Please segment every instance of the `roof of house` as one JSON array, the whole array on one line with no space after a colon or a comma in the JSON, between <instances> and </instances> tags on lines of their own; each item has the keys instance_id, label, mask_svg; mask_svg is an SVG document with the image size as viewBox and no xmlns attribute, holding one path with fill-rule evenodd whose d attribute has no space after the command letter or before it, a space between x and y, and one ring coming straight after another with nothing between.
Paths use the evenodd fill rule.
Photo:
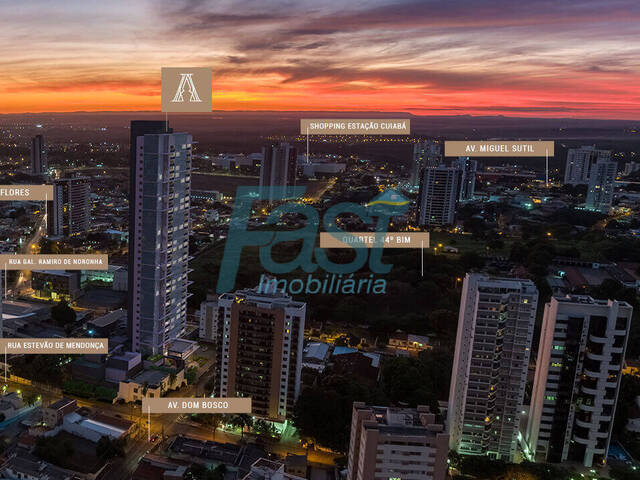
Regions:
<instances>
[{"instance_id":1,"label":"roof of house","mask_svg":"<svg viewBox=\"0 0 640 480\"><path fill-rule=\"evenodd\" d=\"M127 315L127 311L124 309L119 309L110 312L107 314L89 321L88 323L99 327L103 327L108 326L114 323L121 322Z\"/></svg>"},{"instance_id":2,"label":"roof of house","mask_svg":"<svg viewBox=\"0 0 640 480\"><path fill-rule=\"evenodd\" d=\"M58 400L47 407L45 408L56 410L58 410L76 402L76 400L67 398L63 398L59 400Z\"/></svg>"}]
</instances>

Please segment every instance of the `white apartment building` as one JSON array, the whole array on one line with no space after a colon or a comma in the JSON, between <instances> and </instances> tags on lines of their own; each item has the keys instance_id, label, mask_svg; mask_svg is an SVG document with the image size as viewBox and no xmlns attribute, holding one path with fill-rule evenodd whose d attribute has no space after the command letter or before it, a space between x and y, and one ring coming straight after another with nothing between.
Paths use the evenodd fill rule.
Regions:
<instances>
[{"instance_id":1,"label":"white apartment building","mask_svg":"<svg viewBox=\"0 0 640 480\"><path fill-rule=\"evenodd\" d=\"M409 182L413 187L418 187L422 178L422 173L425 167L436 167L443 163L443 147L442 143L430 140L425 140L427 141L417 143L414 145Z\"/></svg>"},{"instance_id":2,"label":"white apartment building","mask_svg":"<svg viewBox=\"0 0 640 480\"><path fill-rule=\"evenodd\" d=\"M611 151L607 150L598 150L593 146L583 146L580 148L569 149L566 162L564 184L578 185L581 184L588 185L590 180L592 167L599 161L609 161L611 157Z\"/></svg>"},{"instance_id":3,"label":"white apartment building","mask_svg":"<svg viewBox=\"0 0 640 480\"><path fill-rule=\"evenodd\" d=\"M443 480L447 471L448 439L444 424L430 411L429 407L403 408L368 406L360 402L354 402L353 409L348 460L348 471L347 480L386 480L396 478L404 480Z\"/></svg>"},{"instance_id":4,"label":"white apartment building","mask_svg":"<svg viewBox=\"0 0 640 480\"><path fill-rule=\"evenodd\" d=\"M603 214L609 214L611 209L617 171L617 163L606 160L599 160L592 168L586 198L585 208Z\"/></svg>"},{"instance_id":5,"label":"white apartment building","mask_svg":"<svg viewBox=\"0 0 640 480\"><path fill-rule=\"evenodd\" d=\"M136 145L133 189L130 193L131 218L129 252L129 289L131 293L129 308L129 333L132 351L165 355L171 342L183 335L185 330L188 292L188 257L190 222L190 197L192 136L186 133L146 133L141 129L138 137L133 125L132 130L132 140Z\"/></svg>"},{"instance_id":6,"label":"white apartment building","mask_svg":"<svg viewBox=\"0 0 640 480\"><path fill-rule=\"evenodd\" d=\"M587 467L604 464L607 457L627 340L632 314L632 307L624 301L596 300L588 296L571 295L553 298L545 306L544 316L529 418L525 438L531 460L546 462L560 462L569 461L580 462Z\"/></svg>"},{"instance_id":7,"label":"white apartment building","mask_svg":"<svg viewBox=\"0 0 640 480\"><path fill-rule=\"evenodd\" d=\"M466 275L463 286L449 399L448 420L450 435L450 448L462 454L485 455L511 462L515 454L537 304L539 293L531 280L492 277L482 274L474 273Z\"/></svg>"}]
</instances>

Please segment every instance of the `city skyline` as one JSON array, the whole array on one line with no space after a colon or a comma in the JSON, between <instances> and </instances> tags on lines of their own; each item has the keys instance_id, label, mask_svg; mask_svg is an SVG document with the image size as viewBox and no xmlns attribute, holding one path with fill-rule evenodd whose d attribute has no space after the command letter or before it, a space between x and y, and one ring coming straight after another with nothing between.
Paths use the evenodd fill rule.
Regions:
<instances>
[{"instance_id":1,"label":"city skyline","mask_svg":"<svg viewBox=\"0 0 640 480\"><path fill-rule=\"evenodd\" d=\"M434 2L368 2L345 7L335 2L318 5L242 1L240 6L226 2L208 3L189 1L154 4L139 2L119 5L71 2L62 7L35 1L8 11L1 35L7 48L0 83L1 113L69 111L159 110L160 66L209 66L213 68L213 108L217 110L361 110L402 111L426 115L492 115L627 119L640 119L640 48L628 41L640 32L640 6L628 0L604 3L585 0L567 4L519 5L501 0L484 5L462 2L444 5Z\"/></svg>"}]
</instances>

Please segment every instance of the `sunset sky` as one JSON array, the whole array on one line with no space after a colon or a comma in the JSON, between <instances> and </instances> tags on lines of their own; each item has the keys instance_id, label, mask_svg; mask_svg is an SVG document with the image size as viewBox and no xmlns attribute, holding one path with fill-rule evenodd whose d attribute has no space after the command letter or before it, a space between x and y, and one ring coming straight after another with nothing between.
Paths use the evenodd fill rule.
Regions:
<instances>
[{"instance_id":1,"label":"sunset sky","mask_svg":"<svg viewBox=\"0 0 640 480\"><path fill-rule=\"evenodd\" d=\"M426 115L455 114L640 119L640 2L636 0L460 0L432 1L294 0L282 1L260 0L101 0L33 0L26 2L1 2L0 39L0 113L90 110L159 110L161 66L211 66L213 70L213 102L215 110L351 110L404 111Z\"/></svg>"}]
</instances>

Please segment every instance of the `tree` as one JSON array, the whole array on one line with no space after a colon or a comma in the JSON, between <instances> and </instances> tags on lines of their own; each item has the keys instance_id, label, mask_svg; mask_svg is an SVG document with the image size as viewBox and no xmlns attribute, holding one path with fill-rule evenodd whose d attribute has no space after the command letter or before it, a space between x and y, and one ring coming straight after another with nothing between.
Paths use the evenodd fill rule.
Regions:
<instances>
[{"instance_id":1,"label":"tree","mask_svg":"<svg viewBox=\"0 0 640 480\"><path fill-rule=\"evenodd\" d=\"M203 424L211 427L213 440L215 439L216 432L222 422L222 414L200 414L195 418Z\"/></svg>"},{"instance_id":2,"label":"tree","mask_svg":"<svg viewBox=\"0 0 640 480\"><path fill-rule=\"evenodd\" d=\"M169 387L173 388L174 385L177 379L177 375L175 371L172 371L169 375L168 379L169 383Z\"/></svg>"},{"instance_id":3,"label":"tree","mask_svg":"<svg viewBox=\"0 0 640 480\"><path fill-rule=\"evenodd\" d=\"M273 425L273 424L262 419L257 419L254 423L253 427L254 433L271 437L275 437L277 435L277 431Z\"/></svg>"},{"instance_id":4,"label":"tree","mask_svg":"<svg viewBox=\"0 0 640 480\"><path fill-rule=\"evenodd\" d=\"M303 437L312 439L317 443L339 452L346 452L349 444L351 416L354 402L359 401L370 403L376 403L380 402L379 393L356 381L351 377L330 374L319 378L315 385L303 390L295 404L292 419L295 426Z\"/></svg>"},{"instance_id":5,"label":"tree","mask_svg":"<svg viewBox=\"0 0 640 480\"><path fill-rule=\"evenodd\" d=\"M249 429L253 426L253 421L251 416L247 414L237 414L232 417L230 423L237 428L241 428L241 439L243 439L245 427Z\"/></svg>"},{"instance_id":6,"label":"tree","mask_svg":"<svg viewBox=\"0 0 640 480\"><path fill-rule=\"evenodd\" d=\"M23 394L23 400L26 405L31 406L37 403L40 399L40 398L36 393L30 392L32 393L27 393Z\"/></svg>"},{"instance_id":7,"label":"tree","mask_svg":"<svg viewBox=\"0 0 640 480\"><path fill-rule=\"evenodd\" d=\"M224 478L227 468L225 464L219 464L215 469L210 469L205 466L201 464L193 463L185 473L183 478L186 480L224 480Z\"/></svg>"},{"instance_id":8,"label":"tree","mask_svg":"<svg viewBox=\"0 0 640 480\"><path fill-rule=\"evenodd\" d=\"M113 439L108 436L102 436L96 444L96 456L105 461L109 460L116 457L124 457L125 453L124 448L127 440L123 438L117 439Z\"/></svg>"},{"instance_id":9,"label":"tree","mask_svg":"<svg viewBox=\"0 0 640 480\"><path fill-rule=\"evenodd\" d=\"M483 267L485 262L484 258L474 252L466 252L461 255L460 260L462 264L466 270L478 269Z\"/></svg>"},{"instance_id":10,"label":"tree","mask_svg":"<svg viewBox=\"0 0 640 480\"><path fill-rule=\"evenodd\" d=\"M421 352L418 358L410 357L394 357L387 360L382 364L382 389L392 403L405 402L412 406L427 405L435 409L438 407L438 400L447 397L449 391L450 375L452 364L451 350L440 348ZM419 383L414 379L420 379Z\"/></svg>"},{"instance_id":11,"label":"tree","mask_svg":"<svg viewBox=\"0 0 640 480\"><path fill-rule=\"evenodd\" d=\"M196 380L197 376L197 367L189 367L185 373L185 378L186 380L189 385L193 384Z\"/></svg>"},{"instance_id":12,"label":"tree","mask_svg":"<svg viewBox=\"0 0 640 480\"><path fill-rule=\"evenodd\" d=\"M609 473L610 477L614 480L640 480L640 471L634 470L625 465L613 465L609 467Z\"/></svg>"},{"instance_id":13,"label":"tree","mask_svg":"<svg viewBox=\"0 0 640 480\"><path fill-rule=\"evenodd\" d=\"M64 326L68 324L73 324L76 320L76 312L69 306L68 302L64 300L60 300L58 304L57 304L51 308L51 317L54 322L61 326Z\"/></svg>"},{"instance_id":14,"label":"tree","mask_svg":"<svg viewBox=\"0 0 640 480\"><path fill-rule=\"evenodd\" d=\"M12 373L18 376L49 385L60 386L63 382L63 373L60 366L67 361L67 357L59 355L36 354L38 355L27 355L13 359L11 367Z\"/></svg>"},{"instance_id":15,"label":"tree","mask_svg":"<svg viewBox=\"0 0 640 480\"><path fill-rule=\"evenodd\" d=\"M66 439L61 440L56 437L39 437L36 441L35 453L38 457L55 465L65 468L69 467L69 458L71 458L75 452L71 443Z\"/></svg>"}]
</instances>

